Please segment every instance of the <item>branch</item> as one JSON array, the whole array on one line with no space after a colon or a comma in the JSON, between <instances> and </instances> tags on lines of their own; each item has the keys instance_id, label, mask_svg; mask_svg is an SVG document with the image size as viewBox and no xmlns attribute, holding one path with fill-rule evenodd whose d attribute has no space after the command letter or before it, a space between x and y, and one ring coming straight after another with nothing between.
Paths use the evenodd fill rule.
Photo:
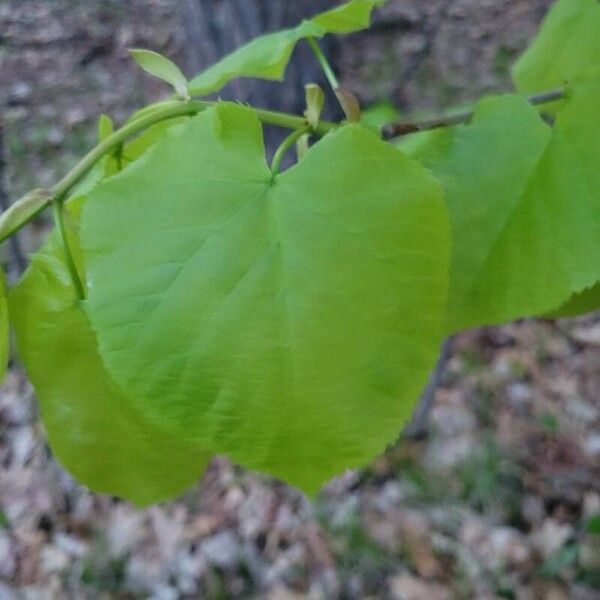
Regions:
<instances>
[{"instance_id":1,"label":"branch","mask_svg":"<svg viewBox=\"0 0 600 600\"><path fill-rule=\"evenodd\" d=\"M182 116L193 116L218 103L198 100L190 100L185 102L166 102L164 106L127 123L84 156L51 190L52 199L59 203L66 199L71 191L104 156L112 152L127 139L140 133L156 123ZM388 124L382 128L382 138L387 140L411 133L468 122L473 116L473 112L469 111L427 121L411 123ZM251 107L258 119L264 123L288 129L297 130L307 126L306 118L286 113ZM565 98L566 90L560 89L530 97L529 102L534 105L538 105L556 101ZM30 214L15 228L8 233L0 233L0 243L15 233L32 220L47 205L42 205L37 212ZM323 135L339 127L338 123L321 120L313 133Z\"/></svg>"},{"instance_id":2,"label":"branch","mask_svg":"<svg viewBox=\"0 0 600 600\"><path fill-rule=\"evenodd\" d=\"M435 367L415 409L411 420L406 426L403 432L403 436L407 439L417 441L427 437L429 429L429 416L435 402L436 391L439 388L449 360L452 351L453 337L446 339L442 345L439 358Z\"/></svg>"},{"instance_id":3,"label":"branch","mask_svg":"<svg viewBox=\"0 0 600 600\"><path fill-rule=\"evenodd\" d=\"M470 122L474 114L474 110L469 110L448 115L444 117L437 117L417 122L410 122L394 123L386 125L382 128L382 139L389 140L407 135L413 133L432 130L436 129ZM567 92L563 89L558 89L529 97L527 100L531 105L536 106L558 101L564 99Z\"/></svg>"}]
</instances>

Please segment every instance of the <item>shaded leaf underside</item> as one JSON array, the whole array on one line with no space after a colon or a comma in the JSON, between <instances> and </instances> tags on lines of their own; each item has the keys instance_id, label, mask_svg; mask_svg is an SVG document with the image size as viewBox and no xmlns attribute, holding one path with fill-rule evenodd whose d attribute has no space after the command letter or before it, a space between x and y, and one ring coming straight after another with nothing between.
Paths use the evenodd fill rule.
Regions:
<instances>
[{"instance_id":1,"label":"shaded leaf underside","mask_svg":"<svg viewBox=\"0 0 600 600\"><path fill-rule=\"evenodd\" d=\"M597 158L600 154L600 114L597 109L598 85L587 85L573 90L553 129L548 128L526 101L510 96L487 99L481 102L471 124L426 134L410 144L410 152L430 169L443 185L452 224L454 245L451 270L447 328L448 332L488 324L496 324L522 317L539 315L557 308L572 295L592 285L600 279L600 169Z\"/></svg>"},{"instance_id":2,"label":"shaded leaf underside","mask_svg":"<svg viewBox=\"0 0 600 600\"><path fill-rule=\"evenodd\" d=\"M96 339L85 313L76 299L58 236L54 233L36 257L22 280L10 295L11 320L16 332L20 354L38 398L44 423L52 450L57 458L78 480L96 491L125 497L143 506L179 494L196 481L204 469L210 456L196 441L189 442L183 437L168 434L148 421L133 401L117 387L106 371L98 352Z\"/></svg>"}]
</instances>

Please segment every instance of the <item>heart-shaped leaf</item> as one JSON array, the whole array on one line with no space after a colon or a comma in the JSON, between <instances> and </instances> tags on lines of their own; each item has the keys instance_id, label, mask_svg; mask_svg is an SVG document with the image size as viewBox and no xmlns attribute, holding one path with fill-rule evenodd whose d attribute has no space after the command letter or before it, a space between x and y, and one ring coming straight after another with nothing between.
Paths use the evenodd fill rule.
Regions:
<instances>
[{"instance_id":1,"label":"heart-shaped leaf","mask_svg":"<svg viewBox=\"0 0 600 600\"><path fill-rule=\"evenodd\" d=\"M521 317L540 315L555 309L572 295L594 284L600 277L600 167L597 158L600 148L600 114L597 108L598 88L589 87L572 93L553 130L543 124L534 109L523 100L510 96L485 100L478 106L472 124L428 133L419 144L411 143L412 153L431 169L444 186L454 234L448 313L448 331L455 331L474 326L499 323Z\"/></svg>"},{"instance_id":2,"label":"heart-shaped leaf","mask_svg":"<svg viewBox=\"0 0 600 600\"><path fill-rule=\"evenodd\" d=\"M369 26L371 13L375 7L384 4L386 0L351 0L351 1L303 22L297 27L261 36L244 45L192 79L189 85L190 95L204 95L219 91L231 80L238 77L251 77L272 80L282 80L296 44L302 39L309 37L321 38L328 33L345 34L361 30Z\"/></svg>"},{"instance_id":3,"label":"heart-shaped leaf","mask_svg":"<svg viewBox=\"0 0 600 600\"><path fill-rule=\"evenodd\" d=\"M274 177L265 163L261 126L251 109L231 104L221 104L169 131L147 154L120 174L100 185L90 196L84 210L82 232L90 285L87 307L107 369L124 390L140 399L139 409L157 424L226 454L242 464L274 474L310 491L341 470L366 462L397 436L408 417L435 361L441 337L440 328L445 307L449 245L448 224L439 186L424 169L359 125L344 126L313 146L298 165Z\"/></svg>"},{"instance_id":4,"label":"heart-shaped leaf","mask_svg":"<svg viewBox=\"0 0 600 600\"><path fill-rule=\"evenodd\" d=\"M532 45L517 62L513 70L513 77L519 90L524 93L537 93L588 79L600 78L600 3L596 0L558 0L549 13Z\"/></svg>"},{"instance_id":5,"label":"heart-shaped leaf","mask_svg":"<svg viewBox=\"0 0 600 600\"><path fill-rule=\"evenodd\" d=\"M306 109L304 115L309 125L315 130L318 126L325 101L325 95L323 89L317 84L312 83L305 86Z\"/></svg>"},{"instance_id":6,"label":"heart-shaped leaf","mask_svg":"<svg viewBox=\"0 0 600 600\"><path fill-rule=\"evenodd\" d=\"M171 497L181 492L195 481L205 468L209 454L195 442L171 435L149 422L127 395L122 392L107 373L98 353L96 339L86 315L76 298L58 235L52 234L45 246L33 257L31 265L22 280L10 294L10 309L21 357L39 400L44 423L54 455L76 478L96 491L124 497L140 505L144 505Z\"/></svg>"}]
</instances>

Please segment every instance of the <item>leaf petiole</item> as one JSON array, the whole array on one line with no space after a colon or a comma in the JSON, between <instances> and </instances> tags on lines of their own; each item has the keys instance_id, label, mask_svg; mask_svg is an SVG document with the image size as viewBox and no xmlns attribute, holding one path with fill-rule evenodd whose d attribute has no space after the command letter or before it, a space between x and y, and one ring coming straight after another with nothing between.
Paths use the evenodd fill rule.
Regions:
<instances>
[{"instance_id":1,"label":"leaf petiole","mask_svg":"<svg viewBox=\"0 0 600 600\"><path fill-rule=\"evenodd\" d=\"M71 279L76 291L79 300L85 300L85 292L84 287L76 266L70 246L64 221L64 204L55 199L52 201L54 221L57 228L60 234L66 259L66 263Z\"/></svg>"},{"instance_id":2,"label":"leaf petiole","mask_svg":"<svg viewBox=\"0 0 600 600\"><path fill-rule=\"evenodd\" d=\"M217 103L208 101L192 100L185 102L169 102L159 109L144 114L140 117L128 122L122 127L108 136L87 154L50 190L49 194L57 203L62 203L74 188L105 155L117 152L124 141L142 132L152 126L160 122L184 116L193 116L212 106ZM257 108L253 108L254 113L263 123L295 130L306 126L306 118L286 113ZM7 232L0 231L0 243L18 231L32 220L38 214L39 210L23 218L12 228ZM322 135L338 127L337 123L321 120L313 132Z\"/></svg>"},{"instance_id":3,"label":"leaf petiole","mask_svg":"<svg viewBox=\"0 0 600 600\"><path fill-rule=\"evenodd\" d=\"M287 137L285 139L276 151L273 157L271 168L273 178L279 173L283 159L288 150L292 148L296 142L311 131L311 127L308 125L300 128L293 132Z\"/></svg>"},{"instance_id":4,"label":"leaf petiole","mask_svg":"<svg viewBox=\"0 0 600 600\"><path fill-rule=\"evenodd\" d=\"M329 84L334 91L339 88L339 82L327 58L314 37L308 37L307 40L309 45L321 67Z\"/></svg>"}]
</instances>

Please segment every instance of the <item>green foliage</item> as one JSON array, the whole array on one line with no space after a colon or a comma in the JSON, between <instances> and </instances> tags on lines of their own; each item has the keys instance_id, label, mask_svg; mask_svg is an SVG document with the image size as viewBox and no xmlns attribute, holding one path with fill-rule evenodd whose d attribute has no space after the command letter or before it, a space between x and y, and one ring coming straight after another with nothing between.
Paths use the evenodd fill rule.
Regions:
<instances>
[{"instance_id":1,"label":"green foliage","mask_svg":"<svg viewBox=\"0 0 600 600\"><path fill-rule=\"evenodd\" d=\"M107 114L102 114L98 121L98 141L102 142L114 133L114 125L112 120Z\"/></svg>"},{"instance_id":2,"label":"green foliage","mask_svg":"<svg viewBox=\"0 0 600 600\"><path fill-rule=\"evenodd\" d=\"M600 3L596 0L558 0L543 23L540 33L530 48L519 60L513 70L513 77L519 91L525 93L537 93L568 84L589 80L600 77Z\"/></svg>"},{"instance_id":3,"label":"green foliage","mask_svg":"<svg viewBox=\"0 0 600 600\"><path fill-rule=\"evenodd\" d=\"M384 101L373 105L367 109L362 111L361 122L363 125L376 132L379 132L384 125L398 121L400 117L400 112L393 104Z\"/></svg>"},{"instance_id":4,"label":"green foliage","mask_svg":"<svg viewBox=\"0 0 600 600\"><path fill-rule=\"evenodd\" d=\"M189 101L186 78L169 60L147 50L132 53L145 70L171 83L181 97L138 110L118 132L106 115L99 121L99 145L50 191L36 189L0 216L0 241L13 234L51 202L71 198L58 214L64 236L53 233L7 301L23 362L36 389L50 443L58 459L85 485L144 504L177 495L197 478L213 453L224 453L238 463L278 476L312 493L330 476L369 460L394 439L409 415L435 361L442 336L461 329L534 315L569 316L600 307L600 86L599 5L593 0L559 0L538 38L514 70L520 91L540 91L572 81L565 99L551 107L556 120L551 127L526 100L513 95L482 99L471 123L410 136L401 151L372 134L386 121L398 118L388 105L365 112L360 125L319 122L324 97L318 87L309 87L304 118L221 102ZM215 93L234 77L282 78L294 47L302 39L363 29L381 0L353 0L290 29L257 38L193 79L189 87L193 94ZM484 458L486 478L466 480L465 493L476 502L506 486L494 453ZM267 166L260 120L294 129ZM0 370L5 368L8 349L7 305L3 282L0 291ZM302 161L280 174L281 157L297 142ZM350 118L358 120L361 110L352 94L337 90ZM555 573L577 558L573 549L547 568ZM78 301L74 284L81 277L88 300ZM309 148L306 133L330 132ZM331 82L336 77L315 46Z\"/></svg>"},{"instance_id":5,"label":"green foliage","mask_svg":"<svg viewBox=\"0 0 600 600\"><path fill-rule=\"evenodd\" d=\"M50 444L57 459L80 481L97 491L125 497L141 505L170 497L182 491L197 479L207 464L208 455L197 442L170 435L153 425L138 408L138 404L121 391L109 376L98 354L96 339L83 308L77 300L65 262L64 252L56 231L34 258L24 278L11 293L9 299L12 323L15 328L21 357L36 391Z\"/></svg>"},{"instance_id":6,"label":"green foliage","mask_svg":"<svg viewBox=\"0 0 600 600\"><path fill-rule=\"evenodd\" d=\"M177 65L162 55L152 51L144 49L130 49L129 52L133 58L144 71L170 84L181 98L185 99L189 99L188 84L187 80Z\"/></svg>"},{"instance_id":7,"label":"green foliage","mask_svg":"<svg viewBox=\"0 0 600 600\"><path fill-rule=\"evenodd\" d=\"M305 92L306 108L304 115L308 123L313 129L317 127L324 107L325 99L325 94L321 87L317 84L307 84L305 87Z\"/></svg>"},{"instance_id":8,"label":"green foliage","mask_svg":"<svg viewBox=\"0 0 600 600\"><path fill-rule=\"evenodd\" d=\"M282 80L296 44L301 40L307 38L320 38L328 33L345 34L354 32L369 27L371 11L376 7L384 4L386 0L353 0L303 22L297 27L261 36L244 45L192 79L189 84L190 95L206 95L220 90L231 80L240 77L250 77L271 80Z\"/></svg>"},{"instance_id":9,"label":"green foliage","mask_svg":"<svg viewBox=\"0 0 600 600\"><path fill-rule=\"evenodd\" d=\"M6 284L4 272L0 269L0 383L4 380L9 356L9 320Z\"/></svg>"},{"instance_id":10,"label":"green foliage","mask_svg":"<svg viewBox=\"0 0 600 600\"><path fill-rule=\"evenodd\" d=\"M445 297L449 243L446 218L438 185L422 168L359 126L345 126L312 147L300 164L274 178L265 162L260 124L250 109L231 104L221 104L169 132L145 157L92 192L84 209L82 233L90 284L87 309L99 339L100 351L108 370L123 389L140 400L139 406L155 424L187 438L199 438L217 452L223 452L243 464L280 476L312 492L326 479L349 465L359 465L383 449L408 417L437 355Z\"/></svg>"},{"instance_id":11,"label":"green foliage","mask_svg":"<svg viewBox=\"0 0 600 600\"><path fill-rule=\"evenodd\" d=\"M600 513L597 513L588 519L586 523L586 530L589 534L596 535L600 535Z\"/></svg>"},{"instance_id":12,"label":"green foliage","mask_svg":"<svg viewBox=\"0 0 600 600\"><path fill-rule=\"evenodd\" d=\"M411 154L424 163L443 184L453 229L454 246L451 270L447 330L451 332L484 324L495 324L522 317L543 314L560 306L573 295L600 280L600 170L595 166L600 147L600 114L596 107L600 86L588 85L573 90L552 129L544 124L534 109L518 97L510 96L486 99L478 104L472 124L425 133L420 143L411 142Z\"/></svg>"},{"instance_id":13,"label":"green foliage","mask_svg":"<svg viewBox=\"0 0 600 600\"><path fill-rule=\"evenodd\" d=\"M579 293L575 294L564 304L556 311L546 314L545 318L553 319L568 318L576 317L600 310L600 284L597 284Z\"/></svg>"}]
</instances>

